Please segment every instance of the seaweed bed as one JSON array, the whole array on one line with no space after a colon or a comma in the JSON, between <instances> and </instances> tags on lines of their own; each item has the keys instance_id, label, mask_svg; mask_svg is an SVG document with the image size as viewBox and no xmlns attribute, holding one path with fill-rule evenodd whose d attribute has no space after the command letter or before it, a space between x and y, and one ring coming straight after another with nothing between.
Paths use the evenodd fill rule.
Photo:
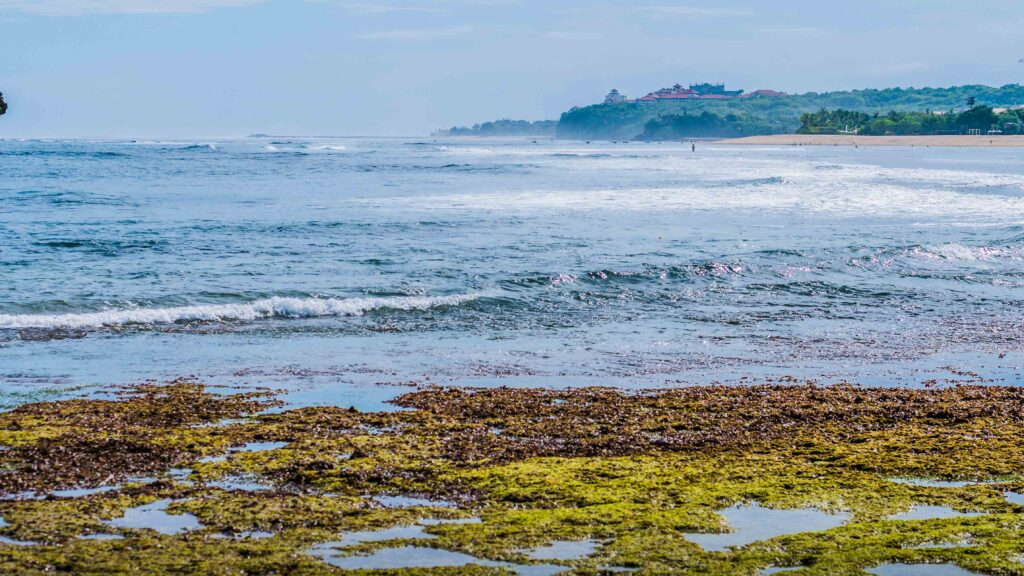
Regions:
<instances>
[{"instance_id":1,"label":"seaweed bed","mask_svg":"<svg viewBox=\"0 0 1024 576\"><path fill-rule=\"evenodd\" d=\"M865 574L880 566L916 564L953 565L977 574L1024 574L1024 507L1016 493L1024 491L1024 389L995 386L964 386L919 390L804 385L712 386L632 393L602 388L568 390L423 388L397 397L398 412L368 413L334 407L281 410L270 391L217 396L193 381L120 388L112 399L85 399L29 404L0 415L0 573L167 574L330 574L355 566L376 567L375 573L498 574L608 573L753 574L785 567L787 574ZM750 542L704 548L700 538L733 530L725 518L798 511L783 529ZM388 569L372 563L374 557L430 558L432 553L465 560L462 565Z\"/></svg>"}]
</instances>

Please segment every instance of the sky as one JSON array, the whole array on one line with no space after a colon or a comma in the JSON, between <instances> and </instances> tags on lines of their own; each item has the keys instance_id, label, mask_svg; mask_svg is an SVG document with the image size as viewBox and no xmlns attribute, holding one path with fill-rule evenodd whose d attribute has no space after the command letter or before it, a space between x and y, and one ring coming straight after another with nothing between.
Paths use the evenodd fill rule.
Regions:
<instances>
[{"instance_id":1,"label":"sky","mask_svg":"<svg viewBox=\"0 0 1024 576\"><path fill-rule=\"evenodd\" d=\"M0 137L233 137L258 132L279 135L421 135L435 129L502 118L555 119L569 107L599 102L612 87L634 97L674 83L723 82L732 88L801 92L899 86L1000 85L1024 81L1024 4L1017 0L826 0L730 0L667 2L464 0L403 1L287 0L0 0L0 89L11 108L0 120Z\"/></svg>"}]
</instances>

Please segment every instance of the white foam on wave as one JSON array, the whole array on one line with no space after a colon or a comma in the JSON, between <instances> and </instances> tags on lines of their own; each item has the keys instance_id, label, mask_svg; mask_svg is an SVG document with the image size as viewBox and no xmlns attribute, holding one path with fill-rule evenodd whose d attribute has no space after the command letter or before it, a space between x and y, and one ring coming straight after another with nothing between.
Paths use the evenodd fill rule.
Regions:
<instances>
[{"instance_id":1,"label":"white foam on wave","mask_svg":"<svg viewBox=\"0 0 1024 576\"><path fill-rule=\"evenodd\" d=\"M939 245L928 245L914 248L910 251L910 255L917 258L928 260L978 261L997 260L1001 259L1008 260L1018 260L1024 257L1024 249L1020 246L968 246L958 243L947 243Z\"/></svg>"},{"instance_id":2,"label":"white foam on wave","mask_svg":"<svg viewBox=\"0 0 1024 576\"><path fill-rule=\"evenodd\" d=\"M994 186L1019 186L1024 180L1018 175L985 173L967 170L940 170L888 168L871 165L845 164L838 170L818 170L821 161L747 159L725 162L719 157L662 156L658 157L599 158L587 163L586 171L594 169L678 172L680 185L671 187L567 188L497 191L394 198L395 203L419 205L426 209L539 210L543 209L698 210L761 210L849 217L945 218L967 223L997 222L1003 225L1024 222L1024 196L977 193L979 189ZM556 161L560 169L570 169L572 162Z\"/></svg>"},{"instance_id":3,"label":"white foam on wave","mask_svg":"<svg viewBox=\"0 0 1024 576\"><path fill-rule=\"evenodd\" d=\"M987 255L978 248L971 248L958 243L949 243L941 245L925 247L926 253L942 259L969 261L978 260L979 258L984 259Z\"/></svg>"},{"instance_id":4,"label":"white foam on wave","mask_svg":"<svg viewBox=\"0 0 1024 576\"><path fill-rule=\"evenodd\" d=\"M426 209L534 210L547 209L581 210L600 209L633 210L766 210L810 214L825 214L844 217L902 217L907 218L948 217L961 219L990 218L1007 223L1024 222L1024 199L1010 198L987 198L983 201L950 191L920 190L893 185L877 185L869 188L853 189L842 183L822 183L812 186L800 184L782 184L767 187L763 184L755 183L725 188L711 188L696 186L665 188L599 190L541 190L475 194L463 194L391 199L396 203L419 205Z\"/></svg>"},{"instance_id":5,"label":"white foam on wave","mask_svg":"<svg viewBox=\"0 0 1024 576\"><path fill-rule=\"evenodd\" d=\"M358 316L370 311L383 309L404 310L423 310L440 306L453 306L477 299L477 294L430 297L315 298L273 297L245 303L199 305L163 308L148 308L114 309L88 313L0 315L0 328L16 329L39 328L95 328L137 325L168 324L195 321L251 321L270 318L309 318L333 316Z\"/></svg>"},{"instance_id":6,"label":"white foam on wave","mask_svg":"<svg viewBox=\"0 0 1024 576\"><path fill-rule=\"evenodd\" d=\"M343 145L319 145L315 146L310 146L309 149L319 151L342 151L347 150L347 147Z\"/></svg>"},{"instance_id":7,"label":"white foam on wave","mask_svg":"<svg viewBox=\"0 0 1024 576\"><path fill-rule=\"evenodd\" d=\"M550 157L554 162L563 161L568 157L584 158L596 156L610 157L614 154L657 153L660 149L652 148L646 148L604 147L599 146L587 147L559 147L541 146L533 147L511 146L454 146L442 145L433 148L439 152L447 152L453 155L488 157L498 156L519 157L534 157L539 158Z\"/></svg>"},{"instance_id":8,"label":"white foam on wave","mask_svg":"<svg viewBox=\"0 0 1024 576\"><path fill-rule=\"evenodd\" d=\"M851 185L868 187L886 185L940 188L963 194L985 194L985 188L1003 187L1011 191L1024 189L1024 179L1018 175L969 170L896 167L886 167L873 164L833 163L823 170L820 159L743 157L739 158L725 158L715 155L693 157L667 150L662 154L654 154L655 150L637 148L634 154L623 156L612 150L613 156L602 157L603 150L594 149L584 162L577 161L567 162L565 156L570 156L577 151L563 150L547 158L535 159L533 163L556 166L562 170L591 171L595 168L610 170L676 173L693 177L704 183L728 183L737 180L762 180L775 178L808 185L826 181L840 181Z\"/></svg>"}]
</instances>

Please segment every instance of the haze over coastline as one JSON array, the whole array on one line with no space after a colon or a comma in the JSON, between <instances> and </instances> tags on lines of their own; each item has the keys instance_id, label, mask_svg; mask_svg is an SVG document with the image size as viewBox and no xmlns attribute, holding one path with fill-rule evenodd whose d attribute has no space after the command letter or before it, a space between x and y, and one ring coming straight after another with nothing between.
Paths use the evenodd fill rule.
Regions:
<instances>
[{"instance_id":1,"label":"haze over coastline","mask_svg":"<svg viewBox=\"0 0 1024 576\"><path fill-rule=\"evenodd\" d=\"M792 93L892 86L947 86L970 83L998 86L1022 80L1024 67L1016 61L1024 54L1014 2L985 0L969 5L946 1L894 5L880 0L826 4L804 0L765 3L696 1L684 3L502 2L303 2L231 0L193 0L177 3L67 0L4 0L0 2L0 34L5 40L4 66L0 70L0 88L18 108L0 124L0 137L38 136L151 138L243 136L256 131L273 134L394 135L426 134L437 128L501 118L552 119L571 107L598 101L612 86L634 95L671 82L718 81L747 88L768 87Z\"/></svg>"}]
</instances>

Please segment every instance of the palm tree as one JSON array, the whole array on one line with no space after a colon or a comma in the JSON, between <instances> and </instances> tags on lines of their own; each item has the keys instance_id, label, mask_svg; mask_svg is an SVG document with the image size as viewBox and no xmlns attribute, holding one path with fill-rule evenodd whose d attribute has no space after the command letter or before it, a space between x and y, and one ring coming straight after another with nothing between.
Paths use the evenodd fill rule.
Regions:
<instances>
[{"instance_id":1,"label":"palm tree","mask_svg":"<svg viewBox=\"0 0 1024 576\"><path fill-rule=\"evenodd\" d=\"M0 116L1 116L7 112L8 106L6 102L4 101L2 92L0 92Z\"/></svg>"},{"instance_id":2,"label":"palm tree","mask_svg":"<svg viewBox=\"0 0 1024 576\"><path fill-rule=\"evenodd\" d=\"M974 96L969 96L966 101L967 107L972 109L975 107L976 103L976 97Z\"/></svg>"}]
</instances>

